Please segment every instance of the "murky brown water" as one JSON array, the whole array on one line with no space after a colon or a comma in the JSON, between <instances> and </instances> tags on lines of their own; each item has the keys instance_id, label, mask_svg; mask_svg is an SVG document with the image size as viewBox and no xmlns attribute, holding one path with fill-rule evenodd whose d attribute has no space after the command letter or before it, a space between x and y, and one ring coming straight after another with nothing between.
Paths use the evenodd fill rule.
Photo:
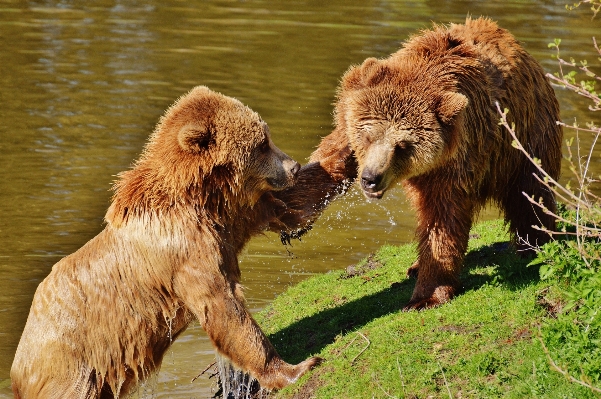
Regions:
<instances>
[{"instance_id":1,"label":"murky brown water","mask_svg":"<svg viewBox=\"0 0 601 399\"><path fill-rule=\"evenodd\" d=\"M0 6L0 243L0 398L11 397L8 380L10 367L35 289L57 260L75 250L102 229L102 219L110 197L109 188L115 174L127 168L139 152L161 113L179 96L200 83L239 99L261 114L270 126L275 144L299 161L304 161L322 136L330 132L332 104L338 79L351 63L358 63L369 56L387 56L410 34L435 22L462 22L467 14L490 16L516 35L549 72L557 69L546 44L556 37L562 37L564 54L593 62L591 37L599 32L600 20L591 22L587 9L571 14L564 10L564 1L341 1L91 1L78 6L69 1L1 1ZM345 267L386 243L400 243L412 240L414 221L401 192L390 192L383 201L370 205L355 191L331 207L304 241L286 249L274 233L254 240L240 261L250 307L258 311L286 287L312 274ZM200 326L192 326L167 353L156 387L147 391L146 396L177 398L208 397L211 383L205 377L189 382L213 360L213 351ZM559 90L564 119L591 120L589 115L579 113L584 101ZM598 152L592 167L601 172Z\"/></svg>"}]
</instances>

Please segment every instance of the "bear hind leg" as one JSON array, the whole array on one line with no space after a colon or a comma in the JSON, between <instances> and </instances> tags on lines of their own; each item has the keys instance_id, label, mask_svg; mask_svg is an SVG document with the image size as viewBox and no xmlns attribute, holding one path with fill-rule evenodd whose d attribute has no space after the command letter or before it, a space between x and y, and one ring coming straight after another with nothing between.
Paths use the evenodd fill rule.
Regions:
<instances>
[{"instance_id":1,"label":"bear hind leg","mask_svg":"<svg viewBox=\"0 0 601 399\"><path fill-rule=\"evenodd\" d=\"M508 223L513 242L520 254L527 256L533 254L536 248L544 244L550 240L550 236L547 232L540 230L540 227L555 232L555 218L546 212L556 213L556 205L555 198L552 192L535 178L530 170L527 178L506 191L505 196L499 203L505 214L505 219ZM542 205L542 207L532 203L530 199Z\"/></svg>"}]
</instances>

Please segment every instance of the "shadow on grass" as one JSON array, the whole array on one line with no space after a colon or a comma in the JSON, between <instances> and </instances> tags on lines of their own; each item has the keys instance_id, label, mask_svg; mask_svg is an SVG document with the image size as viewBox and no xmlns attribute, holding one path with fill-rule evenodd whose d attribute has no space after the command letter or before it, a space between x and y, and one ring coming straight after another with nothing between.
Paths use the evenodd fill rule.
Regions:
<instances>
[{"instance_id":1,"label":"shadow on grass","mask_svg":"<svg viewBox=\"0 0 601 399\"><path fill-rule=\"evenodd\" d=\"M326 310L300 320L268 337L284 359L292 363L297 363L318 352L331 343L339 336L358 329L377 318L400 311L410 298L415 284L415 280L404 280L374 294L368 295L334 308ZM527 267L529 260L519 257L511 248L508 242L500 242L471 251L465 256L464 267L461 275L463 290L459 293L477 289L487 284L497 284L505 286L512 290L516 290L538 280L538 267ZM479 268L493 266L493 272L478 272Z\"/></svg>"},{"instance_id":2,"label":"shadow on grass","mask_svg":"<svg viewBox=\"0 0 601 399\"><path fill-rule=\"evenodd\" d=\"M409 300L414 286L414 281L404 280L374 294L365 296L337 307L325 310L309 317L304 318L268 337L285 360L294 363L300 362L313 353L317 353L335 340L336 336L359 329L364 325L377 318L400 311Z\"/></svg>"},{"instance_id":3,"label":"shadow on grass","mask_svg":"<svg viewBox=\"0 0 601 399\"><path fill-rule=\"evenodd\" d=\"M502 285L513 291L518 290L532 283L539 280L539 267L528 267L528 263L532 260L531 256L522 257L515 253L509 242L497 242L470 252L465 256L463 270L461 274L461 281L464 287L463 292L470 290L475 290L486 284L497 284ZM493 267L492 271L486 272L478 272L479 268L484 268L487 267Z\"/></svg>"}]
</instances>

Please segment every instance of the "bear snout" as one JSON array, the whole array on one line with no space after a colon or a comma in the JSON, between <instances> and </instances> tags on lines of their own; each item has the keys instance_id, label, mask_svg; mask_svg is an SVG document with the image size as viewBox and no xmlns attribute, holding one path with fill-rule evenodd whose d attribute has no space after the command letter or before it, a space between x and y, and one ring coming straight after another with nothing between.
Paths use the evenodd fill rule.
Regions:
<instances>
[{"instance_id":1,"label":"bear snout","mask_svg":"<svg viewBox=\"0 0 601 399\"><path fill-rule=\"evenodd\" d=\"M270 188L268 189L277 191L285 189L291 187L296 183L299 172L301 168L300 164L292 159L288 158L281 161L276 174L272 176L267 178L266 181Z\"/></svg>"},{"instance_id":2,"label":"bear snout","mask_svg":"<svg viewBox=\"0 0 601 399\"><path fill-rule=\"evenodd\" d=\"M290 186L294 184L297 180L298 174L301 168L300 164L292 159L289 158L283 162L283 168L286 174L286 181L285 185Z\"/></svg>"},{"instance_id":3,"label":"bear snout","mask_svg":"<svg viewBox=\"0 0 601 399\"><path fill-rule=\"evenodd\" d=\"M293 179L296 181L299 172L301 168L301 166L298 162L294 161L292 161L293 163L293 165L290 170L290 173Z\"/></svg>"},{"instance_id":4,"label":"bear snout","mask_svg":"<svg viewBox=\"0 0 601 399\"><path fill-rule=\"evenodd\" d=\"M383 179L383 175L366 168L361 174L361 187L365 195L369 198L376 198L378 199L382 197L384 189L377 190Z\"/></svg>"}]
</instances>

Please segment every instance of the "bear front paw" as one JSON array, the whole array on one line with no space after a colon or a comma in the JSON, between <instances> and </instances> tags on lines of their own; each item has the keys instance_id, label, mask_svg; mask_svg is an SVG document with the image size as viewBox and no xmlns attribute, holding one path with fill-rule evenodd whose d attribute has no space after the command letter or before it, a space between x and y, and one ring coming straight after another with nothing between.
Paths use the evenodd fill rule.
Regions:
<instances>
[{"instance_id":1,"label":"bear front paw","mask_svg":"<svg viewBox=\"0 0 601 399\"><path fill-rule=\"evenodd\" d=\"M403 307L403 311L419 310L423 310L431 308L436 307L442 304L436 298L430 297L431 298L419 299L412 299Z\"/></svg>"},{"instance_id":2,"label":"bear front paw","mask_svg":"<svg viewBox=\"0 0 601 399\"><path fill-rule=\"evenodd\" d=\"M308 225L308 226L294 230L290 231L280 231L280 239L282 244L285 245L291 245L291 240L296 239L300 241L302 236L312 229L312 225Z\"/></svg>"},{"instance_id":3,"label":"bear front paw","mask_svg":"<svg viewBox=\"0 0 601 399\"><path fill-rule=\"evenodd\" d=\"M278 364L273 364L273 366L268 374L258 378L261 387L269 389L280 389L295 382L307 372L322 363L325 359L318 357L311 357L296 365L292 365L282 361Z\"/></svg>"},{"instance_id":4,"label":"bear front paw","mask_svg":"<svg viewBox=\"0 0 601 399\"><path fill-rule=\"evenodd\" d=\"M422 310L436 307L450 301L454 297L456 289L452 286L445 285L436 287L430 296L417 293L420 291L423 293L428 291L432 292L432 290L419 290L417 286L411 299L403 309L403 311Z\"/></svg>"}]
</instances>

